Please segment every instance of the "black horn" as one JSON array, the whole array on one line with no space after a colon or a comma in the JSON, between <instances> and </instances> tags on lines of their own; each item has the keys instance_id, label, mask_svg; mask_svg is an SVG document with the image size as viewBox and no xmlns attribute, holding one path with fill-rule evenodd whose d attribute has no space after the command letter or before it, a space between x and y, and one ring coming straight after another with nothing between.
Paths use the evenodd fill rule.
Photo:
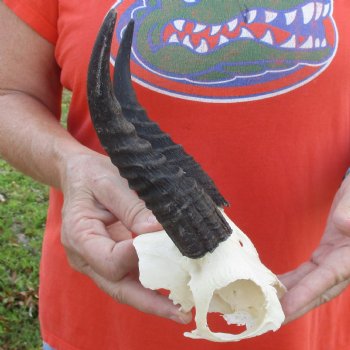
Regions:
<instances>
[{"instance_id":1,"label":"black horn","mask_svg":"<svg viewBox=\"0 0 350 350\"><path fill-rule=\"evenodd\" d=\"M192 258L199 258L208 252L212 252L215 248L231 234L231 229L210 197L196 182L193 178L186 176L183 170L177 166L167 164L167 159L162 153L154 149L149 142L138 135L133 124L124 117L122 109L114 94L109 69L110 50L116 18L115 10L111 10L107 15L98 34L89 63L87 88L88 92L88 102L92 121L101 143L114 165L118 167L120 174L128 180L129 185L145 202L147 207L152 211L183 255Z\"/></svg>"},{"instance_id":2,"label":"black horn","mask_svg":"<svg viewBox=\"0 0 350 350\"><path fill-rule=\"evenodd\" d=\"M124 117L134 125L138 135L151 143L152 147L165 155L169 163L181 167L187 175L194 178L197 182L211 197L217 206L226 206L229 204L221 194L212 180L202 168L194 159L193 157L186 153L182 146L174 142L168 134L164 133L156 123L150 120L145 110L139 103L132 85L130 70L130 58L134 26L134 22L132 19L125 29L123 35L115 62L114 77L114 92L121 106Z\"/></svg>"}]
</instances>

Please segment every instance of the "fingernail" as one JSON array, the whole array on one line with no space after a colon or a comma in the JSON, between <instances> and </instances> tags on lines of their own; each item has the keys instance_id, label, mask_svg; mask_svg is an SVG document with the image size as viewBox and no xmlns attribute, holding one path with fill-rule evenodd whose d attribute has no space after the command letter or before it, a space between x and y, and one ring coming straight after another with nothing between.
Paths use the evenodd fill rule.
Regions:
<instances>
[{"instance_id":1,"label":"fingernail","mask_svg":"<svg viewBox=\"0 0 350 350\"><path fill-rule=\"evenodd\" d=\"M183 324L187 324L191 322L192 318L192 314L190 313L188 314L181 314L181 316L179 316L179 317Z\"/></svg>"},{"instance_id":2,"label":"fingernail","mask_svg":"<svg viewBox=\"0 0 350 350\"><path fill-rule=\"evenodd\" d=\"M150 215L148 218L148 222L153 224L158 223L158 222L157 218L153 215Z\"/></svg>"},{"instance_id":3,"label":"fingernail","mask_svg":"<svg viewBox=\"0 0 350 350\"><path fill-rule=\"evenodd\" d=\"M178 316L174 316L170 317L170 319L178 323L182 324L186 324L189 322L187 322L183 319Z\"/></svg>"},{"instance_id":4,"label":"fingernail","mask_svg":"<svg viewBox=\"0 0 350 350\"><path fill-rule=\"evenodd\" d=\"M190 313L184 313L180 312L175 315L171 317L171 319L179 323L184 324L188 324L192 319L192 314Z\"/></svg>"}]
</instances>

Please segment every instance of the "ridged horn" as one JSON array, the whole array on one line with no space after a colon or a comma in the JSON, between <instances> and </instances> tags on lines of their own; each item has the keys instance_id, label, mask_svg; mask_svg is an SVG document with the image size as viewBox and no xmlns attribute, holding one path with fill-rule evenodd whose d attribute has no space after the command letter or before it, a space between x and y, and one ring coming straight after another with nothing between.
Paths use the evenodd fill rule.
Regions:
<instances>
[{"instance_id":1,"label":"ridged horn","mask_svg":"<svg viewBox=\"0 0 350 350\"><path fill-rule=\"evenodd\" d=\"M121 106L124 117L134 125L138 135L151 143L152 147L165 155L169 163L181 167L187 175L194 178L213 200L217 206L227 206L228 203L219 191L213 181L197 162L195 161L193 157L186 153L182 146L174 142L168 134L164 133L156 123L150 120L145 110L139 103L131 81L130 66L130 60L132 41L135 21L131 20L125 29L123 35L115 62L113 85L114 85L114 92Z\"/></svg>"},{"instance_id":2,"label":"ridged horn","mask_svg":"<svg viewBox=\"0 0 350 350\"><path fill-rule=\"evenodd\" d=\"M89 65L87 86L88 102L92 121L100 141L114 165L118 167L120 174L128 180L130 188L136 191L140 198L144 200L147 206L154 214L182 254L190 258L199 258L208 252L212 252L215 248L231 234L231 229L210 197L199 187L194 179L186 176L181 168L168 165L166 157L161 153L153 149L150 143L138 136L134 126L124 118L121 107L114 94L110 78L109 63L111 45L116 18L115 10L111 10L105 18L98 34L92 53Z\"/></svg>"}]
</instances>

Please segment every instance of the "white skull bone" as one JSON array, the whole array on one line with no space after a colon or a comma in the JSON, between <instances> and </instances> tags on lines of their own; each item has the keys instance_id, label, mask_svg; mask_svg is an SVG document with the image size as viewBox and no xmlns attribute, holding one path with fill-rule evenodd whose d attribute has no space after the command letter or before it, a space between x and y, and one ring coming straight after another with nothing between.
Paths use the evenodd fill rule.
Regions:
<instances>
[{"instance_id":1,"label":"white skull bone","mask_svg":"<svg viewBox=\"0 0 350 350\"><path fill-rule=\"evenodd\" d=\"M284 292L284 288L275 275L261 263L257 252L253 244L245 234L223 213L233 232L230 237L219 245L213 253L208 253L200 259L191 259L183 256L164 231L142 235L135 238L134 243L139 259L140 280L143 286L154 290L159 289L166 289L170 291L169 298L176 304L180 304L182 309L186 312L196 307L196 329L184 335L188 337L221 342L235 341L256 336L271 330L275 331L280 327L284 319L284 315L279 300ZM220 312L228 324L246 325L246 330L239 334L221 333L212 332L207 323L207 312Z\"/></svg>"}]
</instances>

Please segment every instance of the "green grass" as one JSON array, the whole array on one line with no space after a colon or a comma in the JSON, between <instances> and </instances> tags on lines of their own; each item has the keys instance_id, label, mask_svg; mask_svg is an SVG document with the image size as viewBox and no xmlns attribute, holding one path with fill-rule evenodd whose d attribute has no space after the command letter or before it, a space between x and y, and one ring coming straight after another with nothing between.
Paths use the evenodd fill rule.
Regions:
<instances>
[{"instance_id":1,"label":"green grass","mask_svg":"<svg viewBox=\"0 0 350 350\"><path fill-rule=\"evenodd\" d=\"M38 277L42 238L45 224L48 196L48 187L38 183L18 172L0 158L0 350L37 350L41 348L41 342L38 319ZM62 107L63 125L66 125L66 116L70 99L69 92L64 92Z\"/></svg>"},{"instance_id":2,"label":"green grass","mask_svg":"<svg viewBox=\"0 0 350 350\"><path fill-rule=\"evenodd\" d=\"M38 270L40 257L41 245L47 206L47 197L48 191L46 187L35 182L17 172L2 160L0 160L0 192L2 196L2 201L0 205L0 215L1 219L0 227L0 349L40 349L40 339L38 321Z\"/></svg>"}]
</instances>

